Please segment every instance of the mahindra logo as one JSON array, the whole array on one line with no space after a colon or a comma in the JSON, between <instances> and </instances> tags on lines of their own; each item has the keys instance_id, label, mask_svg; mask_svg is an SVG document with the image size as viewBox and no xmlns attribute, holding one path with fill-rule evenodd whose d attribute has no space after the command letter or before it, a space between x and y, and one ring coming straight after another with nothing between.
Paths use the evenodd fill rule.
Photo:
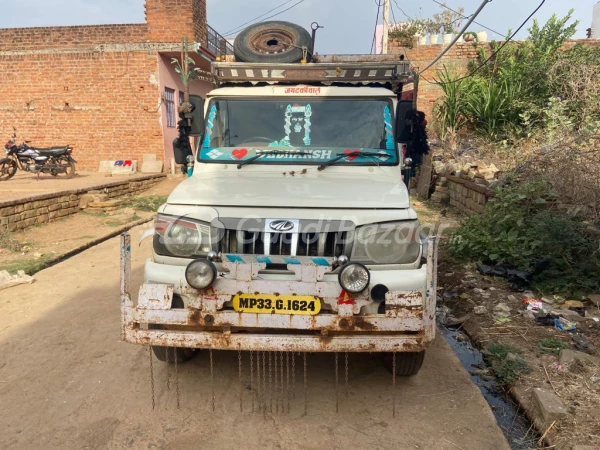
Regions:
<instances>
[{"instance_id":1,"label":"mahindra logo","mask_svg":"<svg viewBox=\"0 0 600 450\"><path fill-rule=\"evenodd\" d=\"M270 228L275 231L283 232L292 230L294 227L294 223L288 220L277 220L270 223Z\"/></svg>"}]
</instances>

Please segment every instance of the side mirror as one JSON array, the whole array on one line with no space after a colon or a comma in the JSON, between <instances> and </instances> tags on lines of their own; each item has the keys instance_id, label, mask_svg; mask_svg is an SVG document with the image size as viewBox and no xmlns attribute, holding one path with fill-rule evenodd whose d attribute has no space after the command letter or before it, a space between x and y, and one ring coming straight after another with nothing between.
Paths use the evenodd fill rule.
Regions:
<instances>
[{"instance_id":1,"label":"side mirror","mask_svg":"<svg viewBox=\"0 0 600 450\"><path fill-rule=\"evenodd\" d=\"M190 103L195 106L194 111L190 114L192 114L192 118L190 136L201 136L204 132L205 128L204 113L204 99L197 95L190 95Z\"/></svg>"},{"instance_id":2,"label":"side mirror","mask_svg":"<svg viewBox=\"0 0 600 450\"><path fill-rule=\"evenodd\" d=\"M402 100L398 102L396 113L396 142L403 143L411 142L413 133L412 127L409 119L410 115L413 111L413 100Z\"/></svg>"}]
</instances>

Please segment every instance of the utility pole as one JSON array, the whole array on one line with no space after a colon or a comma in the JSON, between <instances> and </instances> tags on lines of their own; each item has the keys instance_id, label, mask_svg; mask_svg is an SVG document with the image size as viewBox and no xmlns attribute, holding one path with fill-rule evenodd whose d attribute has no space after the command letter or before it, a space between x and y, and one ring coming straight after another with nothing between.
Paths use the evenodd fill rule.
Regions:
<instances>
[{"instance_id":1,"label":"utility pole","mask_svg":"<svg viewBox=\"0 0 600 450\"><path fill-rule=\"evenodd\" d=\"M390 0L384 0L383 19L383 26L382 49L382 54L388 54L388 42L389 40L388 35L390 4Z\"/></svg>"}]
</instances>

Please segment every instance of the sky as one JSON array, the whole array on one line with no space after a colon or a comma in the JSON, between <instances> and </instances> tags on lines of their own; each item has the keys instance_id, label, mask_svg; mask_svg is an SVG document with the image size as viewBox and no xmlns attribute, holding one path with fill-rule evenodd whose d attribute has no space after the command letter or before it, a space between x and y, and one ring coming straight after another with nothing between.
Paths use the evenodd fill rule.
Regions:
<instances>
[{"instance_id":1,"label":"sky","mask_svg":"<svg viewBox=\"0 0 600 450\"><path fill-rule=\"evenodd\" d=\"M331 53L370 53L377 12L377 0L208 0L208 21L211 26L223 34L260 15L283 4L288 3L268 15L274 14L296 4L301 3L271 20L285 20L295 22L309 29L312 21L326 27L318 32L315 51L322 54ZM81 25L123 23L144 23L143 0L0 0L0 28L15 28L33 26ZM497 35L488 31L489 39L501 39L509 29L516 29L542 0L491 0L476 21L501 33ZM576 37L585 38L585 30L591 26L593 5L599 0L547 0L535 17L544 24L553 13L564 17L570 8L575 8L574 18L580 21ZM391 0L393 12L397 22L406 21L406 16L428 18L441 9L433 0ZM466 15L470 15L480 4L481 0L447 0L447 6L454 8L463 7ZM516 38L524 38L528 35L525 27ZM473 25L473 31L481 31L481 26Z\"/></svg>"}]
</instances>

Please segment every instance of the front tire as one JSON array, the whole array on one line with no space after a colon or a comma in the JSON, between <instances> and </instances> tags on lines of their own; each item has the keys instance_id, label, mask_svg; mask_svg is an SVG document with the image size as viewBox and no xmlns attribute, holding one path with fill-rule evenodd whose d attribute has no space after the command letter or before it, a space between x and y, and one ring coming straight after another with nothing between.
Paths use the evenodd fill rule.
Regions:
<instances>
[{"instance_id":1,"label":"front tire","mask_svg":"<svg viewBox=\"0 0 600 450\"><path fill-rule=\"evenodd\" d=\"M175 363L176 360L178 364L185 362L189 360L195 355L196 351L195 349L185 348L168 347L156 346L152 346L152 349L155 356L159 361L170 363Z\"/></svg>"},{"instance_id":2,"label":"front tire","mask_svg":"<svg viewBox=\"0 0 600 450\"><path fill-rule=\"evenodd\" d=\"M17 170L17 162L12 159L4 159L0 164L0 181L5 181L10 179L16 174Z\"/></svg>"},{"instance_id":3,"label":"front tire","mask_svg":"<svg viewBox=\"0 0 600 450\"><path fill-rule=\"evenodd\" d=\"M424 361L425 351L419 352L396 352L395 376L412 376L418 373ZM383 353L383 363L385 367L390 373L394 373L393 353Z\"/></svg>"}]
</instances>

